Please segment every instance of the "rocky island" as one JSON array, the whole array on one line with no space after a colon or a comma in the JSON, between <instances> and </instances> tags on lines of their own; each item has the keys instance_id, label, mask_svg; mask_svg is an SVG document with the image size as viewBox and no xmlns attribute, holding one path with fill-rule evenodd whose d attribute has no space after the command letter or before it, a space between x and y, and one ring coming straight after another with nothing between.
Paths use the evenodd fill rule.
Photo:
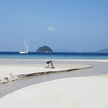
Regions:
<instances>
[{"instance_id":1,"label":"rocky island","mask_svg":"<svg viewBox=\"0 0 108 108\"><path fill-rule=\"evenodd\" d=\"M53 52L53 50L48 46L42 46L38 48L37 51L38 52Z\"/></svg>"}]
</instances>

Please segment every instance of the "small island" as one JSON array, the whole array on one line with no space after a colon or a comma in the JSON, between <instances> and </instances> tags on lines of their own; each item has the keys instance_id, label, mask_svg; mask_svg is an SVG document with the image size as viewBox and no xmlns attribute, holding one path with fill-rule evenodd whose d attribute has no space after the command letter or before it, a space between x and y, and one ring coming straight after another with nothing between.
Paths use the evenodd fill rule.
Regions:
<instances>
[{"instance_id":1,"label":"small island","mask_svg":"<svg viewBox=\"0 0 108 108\"><path fill-rule=\"evenodd\" d=\"M53 52L53 50L48 46L42 46L38 48L37 51L38 52L45 52L45 53L49 52Z\"/></svg>"}]
</instances>

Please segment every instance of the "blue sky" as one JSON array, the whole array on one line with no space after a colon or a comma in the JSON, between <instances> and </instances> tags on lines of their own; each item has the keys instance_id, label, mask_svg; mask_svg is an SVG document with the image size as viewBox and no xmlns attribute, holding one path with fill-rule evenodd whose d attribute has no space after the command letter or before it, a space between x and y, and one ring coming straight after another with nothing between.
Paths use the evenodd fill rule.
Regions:
<instances>
[{"instance_id":1,"label":"blue sky","mask_svg":"<svg viewBox=\"0 0 108 108\"><path fill-rule=\"evenodd\" d=\"M39 46L46 45L50 46L50 47L56 51L72 51L76 52L85 51L94 51L99 49L108 48L108 1L106 0L0 0L0 51L16 51L23 50L24 48L23 44L25 39L29 38L30 46L30 51L36 51L36 50Z\"/></svg>"}]
</instances>

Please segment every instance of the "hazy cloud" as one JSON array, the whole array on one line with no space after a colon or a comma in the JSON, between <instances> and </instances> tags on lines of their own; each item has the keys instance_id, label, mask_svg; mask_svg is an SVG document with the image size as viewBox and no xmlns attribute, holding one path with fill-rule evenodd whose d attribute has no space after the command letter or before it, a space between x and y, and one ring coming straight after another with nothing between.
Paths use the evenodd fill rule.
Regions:
<instances>
[{"instance_id":1,"label":"hazy cloud","mask_svg":"<svg viewBox=\"0 0 108 108\"><path fill-rule=\"evenodd\" d=\"M48 26L48 29L47 27L48 31L52 31L55 32L57 30L52 26Z\"/></svg>"},{"instance_id":2,"label":"hazy cloud","mask_svg":"<svg viewBox=\"0 0 108 108\"><path fill-rule=\"evenodd\" d=\"M48 31L53 32L58 35L61 35L61 32L57 31L55 27L51 26L48 26L47 29Z\"/></svg>"}]
</instances>

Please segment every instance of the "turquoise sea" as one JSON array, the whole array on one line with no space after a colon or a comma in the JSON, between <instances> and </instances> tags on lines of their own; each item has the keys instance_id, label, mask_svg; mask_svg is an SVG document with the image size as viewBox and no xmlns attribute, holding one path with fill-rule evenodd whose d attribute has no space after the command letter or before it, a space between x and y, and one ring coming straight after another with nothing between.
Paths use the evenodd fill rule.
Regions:
<instances>
[{"instance_id":1,"label":"turquoise sea","mask_svg":"<svg viewBox=\"0 0 108 108\"><path fill-rule=\"evenodd\" d=\"M0 52L0 59L99 59L108 60L108 53L80 53L66 52L62 52L48 53L41 53L31 52L27 54L19 54L19 52Z\"/></svg>"}]
</instances>

